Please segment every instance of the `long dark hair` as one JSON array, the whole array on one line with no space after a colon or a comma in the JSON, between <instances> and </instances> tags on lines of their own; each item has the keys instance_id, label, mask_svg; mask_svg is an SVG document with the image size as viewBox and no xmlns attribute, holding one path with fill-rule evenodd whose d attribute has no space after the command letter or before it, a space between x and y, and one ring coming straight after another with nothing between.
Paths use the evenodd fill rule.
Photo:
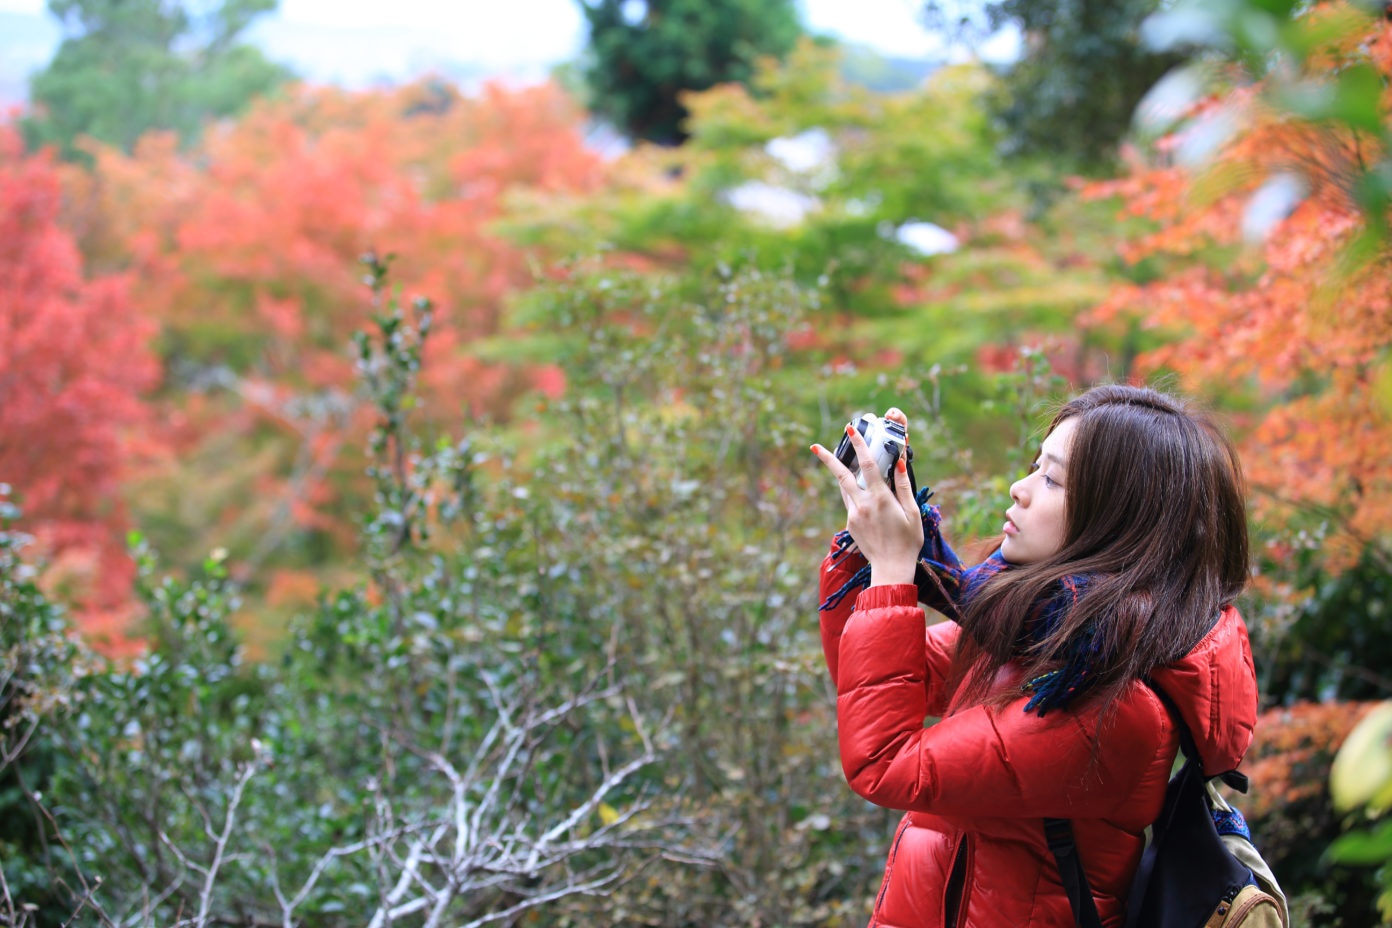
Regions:
<instances>
[{"instance_id":1,"label":"long dark hair","mask_svg":"<svg viewBox=\"0 0 1392 928\"><path fill-rule=\"evenodd\" d=\"M1109 384L1088 390L1060 408L1048 429L1051 433L1063 420L1076 420L1065 476L1065 541L1053 557L1000 572L971 602L963 615L957 666L966 684L960 696L969 703L990 698L997 672L1012 659L1023 661L1027 680L1055 668L1079 637L1094 627L1095 659L1089 697L1109 706L1129 682L1189 651L1213 625L1220 607L1241 594L1249 575L1245 489L1236 450L1221 429L1182 399L1148 388ZM1032 606L1070 575L1087 575L1089 583L1079 602L1048 637L1020 649L1025 620Z\"/></svg>"}]
</instances>

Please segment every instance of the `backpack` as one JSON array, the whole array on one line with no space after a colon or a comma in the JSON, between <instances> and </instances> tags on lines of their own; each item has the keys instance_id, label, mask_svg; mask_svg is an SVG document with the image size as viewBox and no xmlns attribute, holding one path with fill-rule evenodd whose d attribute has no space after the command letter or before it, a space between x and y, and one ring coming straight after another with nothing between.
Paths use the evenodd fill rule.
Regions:
<instances>
[{"instance_id":1,"label":"backpack","mask_svg":"<svg viewBox=\"0 0 1392 928\"><path fill-rule=\"evenodd\" d=\"M1184 766L1169 780L1162 811L1151 830L1151 836L1131 886L1124 928L1287 928L1290 920L1285 898L1271 870L1252 843L1243 815L1223 799L1212 781L1220 779L1241 793L1247 790L1247 777L1234 770L1211 779L1204 777L1193 738L1168 695L1151 685L1178 724ZM1045 819L1045 832L1079 928L1102 928L1077 851L1069 819Z\"/></svg>"}]
</instances>

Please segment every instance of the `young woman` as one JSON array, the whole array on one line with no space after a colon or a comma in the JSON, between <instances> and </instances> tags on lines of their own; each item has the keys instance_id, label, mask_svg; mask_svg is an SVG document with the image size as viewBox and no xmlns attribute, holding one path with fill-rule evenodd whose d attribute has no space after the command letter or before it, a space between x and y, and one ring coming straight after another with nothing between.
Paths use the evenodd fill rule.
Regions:
<instances>
[{"instance_id":1,"label":"young woman","mask_svg":"<svg viewBox=\"0 0 1392 928\"><path fill-rule=\"evenodd\" d=\"M894 485L868 478L864 490L831 452L817 444L811 449L837 480L848 517L820 571L822 640L837 696L839 745L845 776L859 796L906 813L894 836L870 925L890 928L1062 928L1076 924L1042 825L1045 818L1070 819L1089 888L1104 927L1120 927L1147 826L1158 816L1178 744L1177 727L1150 683L1171 698L1195 739L1207 775L1234 770L1251 741L1257 710L1255 675L1245 626L1232 604L1249 575L1244 493L1236 452L1219 430L1176 398L1146 388L1104 385L1082 394L1058 411L1028 474L1012 485L1002 542L982 564L965 568L941 536L939 510L914 497L902 462L893 471ZM874 471L865 442L851 429L861 468ZM923 603L949 619L926 627ZM886 415L908 425L898 409Z\"/></svg>"}]
</instances>

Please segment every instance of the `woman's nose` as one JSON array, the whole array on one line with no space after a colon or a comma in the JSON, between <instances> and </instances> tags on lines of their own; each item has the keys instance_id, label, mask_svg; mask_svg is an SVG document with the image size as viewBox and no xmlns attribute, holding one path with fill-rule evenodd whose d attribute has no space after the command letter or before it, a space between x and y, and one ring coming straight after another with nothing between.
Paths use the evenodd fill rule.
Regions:
<instances>
[{"instance_id":1,"label":"woman's nose","mask_svg":"<svg viewBox=\"0 0 1392 928\"><path fill-rule=\"evenodd\" d=\"M1026 496L1024 484L1026 480L1022 479L1013 483L1010 488L1010 495L1013 501L1020 505L1026 505Z\"/></svg>"}]
</instances>

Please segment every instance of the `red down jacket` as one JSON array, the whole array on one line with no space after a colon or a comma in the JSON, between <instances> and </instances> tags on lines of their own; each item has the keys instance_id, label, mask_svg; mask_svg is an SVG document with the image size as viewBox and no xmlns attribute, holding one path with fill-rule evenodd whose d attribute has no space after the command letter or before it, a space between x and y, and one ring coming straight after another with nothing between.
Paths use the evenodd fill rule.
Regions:
<instances>
[{"instance_id":1,"label":"red down jacket","mask_svg":"<svg viewBox=\"0 0 1392 928\"><path fill-rule=\"evenodd\" d=\"M1097 710L1057 711L1042 717L1023 711L1024 696L998 709L976 706L950 713L949 669L959 627L951 620L928 626L914 585L870 587L821 615L824 654L837 691L838 735L844 773L855 792L873 803L906 812L894 835L869 925L885 928L1064 928L1075 923L1042 827L1044 817L1071 818L1081 857L1104 927L1119 928L1124 921L1126 894L1143 848L1144 829L1159 815L1179 736L1162 702L1146 684L1134 682L1100 733ZM1207 773L1214 775L1235 768L1251 742L1258 709L1255 675L1245 624L1230 606L1205 638L1184 658L1153 673L1153 680L1173 699L1194 736ZM820 584L823 601L865 563L859 555L823 561ZM1018 685L1007 666L1000 685Z\"/></svg>"}]
</instances>

